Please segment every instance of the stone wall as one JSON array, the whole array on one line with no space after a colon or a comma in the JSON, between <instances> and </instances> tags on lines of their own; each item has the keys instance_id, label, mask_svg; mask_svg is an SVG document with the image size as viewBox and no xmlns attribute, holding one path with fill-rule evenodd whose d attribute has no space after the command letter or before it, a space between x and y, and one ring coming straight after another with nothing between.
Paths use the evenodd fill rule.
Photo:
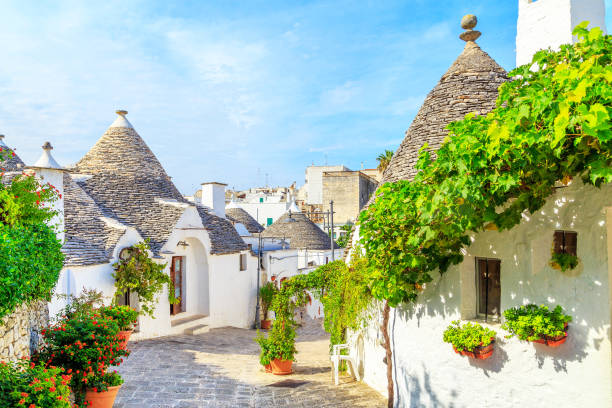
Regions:
<instances>
[{"instance_id":1,"label":"stone wall","mask_svg":"<svg viewBox=\"0 0 612 408\"><path fill-rule=\"evenodd\" d=\"M370 196L375 190L377 186L377 182L372 178L359 171L341 171L336 172L327 172L323 173L323 203L329 203L332 199L334 202L334 224L341 225L348 223L354 223L364 205L368 202ZM328 206L324 204L326 211Z\"/></svg>"},{"instance_id":2,"label":"stone wall","mask_svg":"<svg viewBox=\"0 0 612 408\"><path fill-rule=\"evenodd\" d=\"M47 302L43 301L27 305L23 305L17 308L13 314L5 317L0 325L0 361L13 361L25 357L29 357L32 351L36 350L40 344L42 339L41 332L49 323L49 316Z\"/></svg>"}]
</instances>

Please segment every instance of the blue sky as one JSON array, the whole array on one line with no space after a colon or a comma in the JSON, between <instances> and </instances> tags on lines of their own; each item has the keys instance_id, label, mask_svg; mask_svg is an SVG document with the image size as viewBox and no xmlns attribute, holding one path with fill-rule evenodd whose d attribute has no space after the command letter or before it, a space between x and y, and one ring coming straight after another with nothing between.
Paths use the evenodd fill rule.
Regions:
<instances>
[{"instance_id":1,"label":"blue sky","mask_svg":"<svg viewBox=\"0 0 612 408\"><path fill-rule=\"evenodd\" d=\"M0 132L28 165L38 158L43 141L50 140L55 147L54 155L61 164L74 163L87 152L115 118L115 109L128 109L130 121L153 150L183 193L190 194L204 181L221 181L240 189L263 184L267 173L271 185L303 184L305 166L312 164L343 164L354 169L376 166L375 157L385 149L396 150L422 101L463 48L459 21L464 14L473 13L479 17L478 29L484 33L478 43L507 70L514 67L517 1L482 0L326 1L184 1L180 2L160 1L1 1ZM612 21L612 0L606 0L609 28Z\"/></svg>"}]
</instances>

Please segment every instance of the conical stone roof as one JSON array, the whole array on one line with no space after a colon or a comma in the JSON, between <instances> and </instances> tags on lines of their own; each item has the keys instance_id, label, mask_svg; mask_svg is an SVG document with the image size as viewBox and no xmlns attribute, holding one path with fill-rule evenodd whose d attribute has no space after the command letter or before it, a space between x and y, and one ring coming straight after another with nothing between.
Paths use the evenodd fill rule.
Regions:
<instances>
[{"instance_id":1,"label":"conical stone roof","mask_svg":"<svg viewBox=\"0 0 612 408\"><path fill-rule=\"evenodd\" d=\"M428 95L408 130L403 141L384 173L381 184L388 182L393 182L403 179L412 179L416 175L415 166L418 159L419 149L427 142L430 151L435 152L441 145L448 132L445 128L451 122L463 119L466 114L473 112L480 115L486 114L494 108L499 86L507 80L507 72L474 42L481 33L471 30L475 25L475 21L469 30L462 34L462 39L467 40L464 50L442 77L438 83Z\"/></svg>"},{"instance_id":2,"label":"conical stone roof","mask_svg":"<svg viewBox=\"0 0 612 408\"><path fill-rule=\"evenodd\" d=\"M271 225L265 229L261 236L266 237L286 238L290 240L290 248L297 249L305 248L311 250L330 250L330 236L322 230L305 215L301 213L297 213L287 212ZM334 248L338 248L335 243Z\"/></svg>"},{"instance_id":3,"label":"conical stone roof","mask_svg":"<svg viewBox=\"0 0 612 408\"><path fill-rule=\"evenodd\" d=\"M92 198L105 215L134 228L146 239L150 240L151 249L156 253L160 251L186 208L195 206L185 200L166 173L161 164L143 140L125 117L127 111L117 111L118 117L93 147L76 165L75 172L86 175L78 181L79 186ZM212 215L203 209L197 208L205 228L210 234L212 247L211 252L219 254L237 252L248 248L229 221Z\"/></svg>"},{"instance_id":4,"label":"conical stone roof","mask_svg":"<svg viewBox=\"0 0 612 408\"><path fill-rule=\"evenodd\" d=\"M264 230L263 226L256 221L251 215L242 208L241 208L236 205L232 206L226 207L226 217L233 223L239 223L243 224L246 228L248 232L252 234L261 232Z\"/></svg>"},{"instance_id":5,"label":"conical stone roof","mask_svg":"<svg viewBox=\"0 0 612 408\"><path fill-rule=\"evenodd\" d=\"M22 171L25 166L24 163L14 151L14 150L7 146L4 141L4 135L0 135L0 148L4 151L9 150L13 150L13 154L10 154L9 158L4 160L0 160L0 173L5 172L18 171Z\"/></svg>"}]
</instances>

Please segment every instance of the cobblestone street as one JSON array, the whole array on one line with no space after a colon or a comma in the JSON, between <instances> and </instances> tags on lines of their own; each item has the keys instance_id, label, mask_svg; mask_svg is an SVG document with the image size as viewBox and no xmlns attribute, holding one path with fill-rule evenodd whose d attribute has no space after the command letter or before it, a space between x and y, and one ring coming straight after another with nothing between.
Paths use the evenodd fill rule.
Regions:
<instances>
[{"instance_id":1,"label":"cobblestone street","mask_svg":"<svg viewBox=\"0 0 612 408\"><path fill-rule=\"evenodd\" d=\"M298 330L297 347L299 352L297 356L298 362L294 364L294 374L287 376L276 376L264 373L258 361L259 346L252 340L256 334L253 330L230 328L213 329L209 333L193 336L182 335L130 343L131 355L119 370L125 380L114 406L118 408L214 407L383 407L387 403L378 393L362 383L357 382L347 375L342 376L338 388L333 384L328 354L328 337L320 327L320 321L310 321Z\"/></svg>"}]
</instances>

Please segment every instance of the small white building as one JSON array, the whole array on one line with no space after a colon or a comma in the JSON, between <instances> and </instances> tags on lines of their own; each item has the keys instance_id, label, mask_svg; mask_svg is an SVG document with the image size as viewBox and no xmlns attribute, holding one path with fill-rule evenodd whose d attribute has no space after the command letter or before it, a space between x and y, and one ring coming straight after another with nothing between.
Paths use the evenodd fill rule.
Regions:
<instances>
[{"instance_id":1,"label":"small white building","mask_svg":"<svg viewBox=\"0 0 612 408\"><path fill-rule=\"evenodd\" d=\"M612 315L612 185L608 184L598 189L575 180L568 186L561 186L540 210L533 214L525 214L521 223L507 232L487 231L472 235L472 244L465 250L463 263L451 267L444 275L435 274L414 303L402 305L391 310L389 328L393 359L393 376L396 407L612 407L612 347L610 334ZM473 42L469 40L463 52L428 96L383 176L383 182L414 178L414 164L420 148L427 141L435 150L446 136L445 125L473 111L485 113L494 107L498 87L505 74L502 68ZM603 1L543 0L532 2L521 0L516 55L530 55L538 49L558 45L558 34L549 37L545 27L557 24L567 42L571 41L571 27L582 20L603 21ZM502 310L528 304L560 305L573 317L567 342L557 348L506 338L500 326ZM380 330L382 315L375 312L374 318L364 330L350 334L351 352L358 360L365 382L386 396L387 386L385 357ZM443 332L453 319L478 322L498 332L494 353L489 360L475 360L458 356L443 339ZM578 266L572 271L560 272L549 265L554 236L577 236ZM470 95L470 100L457 104L463 95ZM525 38L530 38L530 44L522 43Z\"/></svg>"},{"instance_id":2,"label":"small white building","mask_svg":"<svg viewBox=\"0 0 612 408\"><path fill-rule=\"evenodd\" d=\"M338 172L349 171L351 170L343 165L321 166L310 165L306 168L305 177L305 184L303 188L305 189L305 204L310 205L323 205L323 173L328 172Z\"/></svg>"},{"instance_id":3,"label":"small white building","mask_svg":"<svg viewBox=\"0 0 612 408\"><path fill-rule=\"evenodd\" d=\"M257 261L230 222L224 216L225 201L214 200L220 183L214 183L207 197L212 208L186 201L178 191L156 157L125 117L126 111L118 111L118 117L94 146L76 165L62 176L64 195L59 205L64 206L65 234L64 252L66 259L55 293L77 295L86 287L101 290L109 299L115 296L112 265L118 261L121 250L144 240L149 240L152 255L157 262L167 265L166 270L173 280L181 303L170 306L165 292L159 295L154 318L141 315L135 339L181 333L197 333L216 326L250 327L253 322L256 297ZM64 302L56 297L50 305L51 313L56 312L64 306ZM137 299L133 294L130 299L123 299L138 309Z\"/></svg>"}]
</instances>

